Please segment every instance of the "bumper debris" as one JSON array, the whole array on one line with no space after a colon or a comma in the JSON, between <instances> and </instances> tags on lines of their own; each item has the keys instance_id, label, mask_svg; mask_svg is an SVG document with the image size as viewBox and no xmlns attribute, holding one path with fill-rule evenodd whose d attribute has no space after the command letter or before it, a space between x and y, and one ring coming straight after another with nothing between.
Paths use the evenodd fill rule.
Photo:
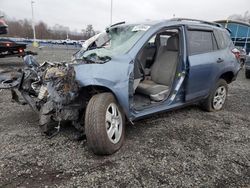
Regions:
<instances>
[{"instance_id":1,"label":"bumper debris","mask_svg":"<svg viewBox=\"0 0 250 188\"><path fill-rule=\"evenodd\" d=\"M29 104L33 110L39 114L40 118L39 124L42 129L43 133L49 133L52 129L59 131L60 122L69 120L73 122L78 125L82 123L79 122L81 119L80 110L80 106L74 103L78 96L79 92L79 88L78 84L75 79L75 74L74 67L64 62L61 63L57 62L44 62L41 66L34 60L32 56L28 56L25 60L25 66L23 70L15 73L7 72L0 74L0 89L11 89L12 97L13 100L21 104ZM20 100L19 93L25 101L26 102L21 102Z\"/></svg>"}]
</instances>

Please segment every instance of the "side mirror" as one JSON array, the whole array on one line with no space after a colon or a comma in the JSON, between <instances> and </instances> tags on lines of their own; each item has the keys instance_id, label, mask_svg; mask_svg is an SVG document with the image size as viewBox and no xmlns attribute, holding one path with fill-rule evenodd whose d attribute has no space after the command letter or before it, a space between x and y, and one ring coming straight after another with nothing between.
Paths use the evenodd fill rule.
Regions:
<instances>
[{"instance_id":1,"label":"side mirror","mask_svg":"<svg viewBox=\"0 0 250 188\"><path fill-rule=\"evenodd\" d=\"M40 66L39 64L34 57L35 56L30 55L26 55L25 57L24 55L24 64L29 67L32 68L34 68L32 67L36 68Z\"/></svg>"}]
</instances>

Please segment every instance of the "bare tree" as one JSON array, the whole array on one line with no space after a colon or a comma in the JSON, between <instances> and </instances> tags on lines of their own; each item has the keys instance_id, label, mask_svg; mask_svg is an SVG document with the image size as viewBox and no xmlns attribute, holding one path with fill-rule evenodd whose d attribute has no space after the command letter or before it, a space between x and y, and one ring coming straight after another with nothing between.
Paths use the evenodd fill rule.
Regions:
<instances>
[{"instance_id":1,"label":"bare tree","mask_svg":"<svg viewBox=\"0 0 250 188\"><path fill-rule=\"evenodd\" d=\"M88 25L86 29L84 32L70 31L70 28L62 25L57 24L52 27L50 27L45 23L41 21L35 25L37 38L40 39L66 39L68 35L70 39L78 40L82 39L86 39L94 35L96 33L95 32L92 25ZM3 13L0 14L5 15L5 19L8 25L8 34L4 35L5 36L12 37L33 38L33 33L31 21L26 19L22 20L17 20L9 18L9 17L2 12Z\"/></svg>"},{"instance_id":2,"label":"bare tree","mask_svg":"<svg viewBox=\"0 0 250 188\"><path fill-rule=\"evenodd\" d=\"M42 39L44 39L49 38L49 34L47 25L43 22L41 21L35 26L36 30L36 34L37 38Z\"/></svg>"},{"instance_id":3,"label":"bare tree","mask_svg":"<svg viewBox=\"0 0 250 188\"><path fill-rule=\"evenodd\" d=\"M88 38L89 38L95 35L95 32L92 25L90 24L88 25L87 26L85 30L85 37Z\"/></svg>"},{"instance_id":4,"label":"bare tree","mask_svg":"<svg viewBox=\"0 0 250 188\"><path fill-rule=\"evenodd\" d=\"M228 17L228 19L239 21L246 22L250 24L250 15L249 11L246 11L243 15L239 14L234 14Z\"/></svg>"}]
</instances>

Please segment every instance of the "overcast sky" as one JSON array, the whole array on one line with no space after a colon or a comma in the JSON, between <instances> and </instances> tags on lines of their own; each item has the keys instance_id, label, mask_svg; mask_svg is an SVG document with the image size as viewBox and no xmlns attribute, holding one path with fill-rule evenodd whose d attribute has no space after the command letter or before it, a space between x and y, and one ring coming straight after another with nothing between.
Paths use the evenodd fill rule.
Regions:
<instances>
[{"instance_id":1,"label":"overcast sky","mask_svg":"<svg viewBox=\"0 0 250 188\"><path fill-rule=\"evenodd\" d=\"M233 14L242 14L247 11L250 11L250 0L113 0L113 23L123 21L133 22L149 20L155 20L171 18L175 15L177 17L184 17L200 19L211 21L220 19L224 19ZM102 30L110 24L110 4L111 0L34 0L35 20L37 21L41 20L45 22L51 27L55 24L59 24L70 27L71 30L77 29L79 31L87 26L87 24L92 24L95 30ZM0 10L12 18L22 19L24 18L31 19L31 0L0 0Z\"/></svg>"}]
</instances>

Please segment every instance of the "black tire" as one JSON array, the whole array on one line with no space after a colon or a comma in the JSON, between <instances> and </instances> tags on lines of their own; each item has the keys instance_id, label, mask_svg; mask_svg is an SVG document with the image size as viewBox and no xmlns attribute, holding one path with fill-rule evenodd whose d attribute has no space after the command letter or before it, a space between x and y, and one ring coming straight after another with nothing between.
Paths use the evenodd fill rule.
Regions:
<instances>
[{"instance_id":1,"label":"black tire","mask_svg":"<svg viewBox=\"0 0 250 188\"><path fill-rule=\"evenodd\" d=\"M223 79L219 79L215 86L211 91L208 97L203 101L202 100L201 106L203 110L210 112L217 111L221 110L224 106L227 96L228 91L228 87L227 82ZM217 89L221 87L224 87L226 92L225 99L223 103L221 108L217 109L215 107L213 103L214 98L216 94Z\"/></svg>"},{"instance_id":2,"label":"black tire","mask_svg":"<svg viewBox=\"0 0 250 188\"><path fill-rule=\"evenodd\" d=\"M245 77L248 79L250 79L250 70L245 70Z\"/></svg>"},{"instance_id":3,"label":"black tire","mask_svg":"<svg viewBox=\"0 0 250 188\"><path fill-rule=\"evenodd\" d=\"M101 93L93 96L90 100L87 106L85 114L85 130L88 146L95 154L100 155L108 155L113 153L117 151L122 145L124 141L125 125L125 117L123 112L112 93ZM106 117L107 109L111 107L109 106L115 104L117 108L118 111L119 109L120 118L119 129L121 133L117 142L118 143L112 143L109 137L108 136L106 124ZM111 128L111 123L110 126Z\"/></svg>"}]
</instances>

